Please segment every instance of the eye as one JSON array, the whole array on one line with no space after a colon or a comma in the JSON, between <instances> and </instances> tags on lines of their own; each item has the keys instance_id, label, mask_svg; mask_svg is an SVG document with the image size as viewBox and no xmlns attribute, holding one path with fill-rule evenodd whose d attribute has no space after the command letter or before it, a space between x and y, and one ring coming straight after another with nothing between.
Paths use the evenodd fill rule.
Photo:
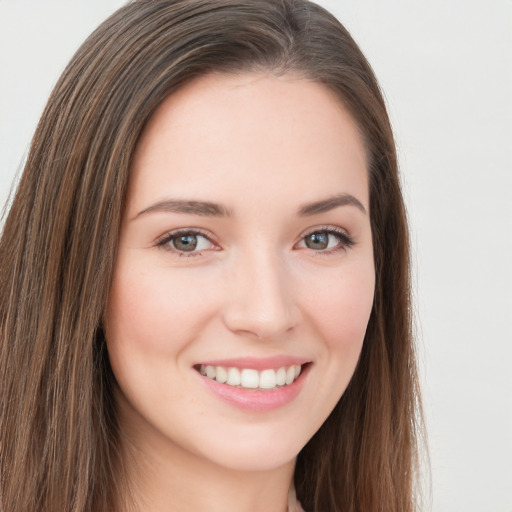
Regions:
<instances>
[{"instance_id":1,"label":"eye","mask_svg":"<svg viewBox=\"0 0 512 512\"><path fill-rule=\"evenodd\" d=\"M338 250L345 249L354 245L354 242L350 236L344 231L338 228L331 228L321 229L311 232L304 236L298 244L297 247L310 249L314 251L330 253Z\"/></svg>"},{"instance_id":2,"label":"eye","mask_svg":"<svg viewBox=\"0 0 512 512\"><path fill-rule=\"evenodd\" d=\"M157 246L178 253L181 255L191 256L202 251L215 248L214 244L207 236L196 231L187 230L183 231L173 232L166 235L156 243Z\"/></svg>"}]
</instances>

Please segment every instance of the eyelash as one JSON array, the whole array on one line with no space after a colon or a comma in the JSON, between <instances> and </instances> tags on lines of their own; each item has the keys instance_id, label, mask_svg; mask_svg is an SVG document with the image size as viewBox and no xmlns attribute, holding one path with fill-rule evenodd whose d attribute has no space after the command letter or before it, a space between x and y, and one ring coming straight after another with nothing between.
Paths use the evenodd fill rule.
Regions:
<instances>
[{"instance_id":1,"label":"eyelash","mask_svg":"<svg viewBox=\"0 0 512 512\"><path fill-rule=\"evenodd\" d=\"M339 243L334 247L330 249L320 250L317 251L311 250L316 256L327 256L343 250L347 250L355 245L355 241L348 233L348 232L341 228L333 226L320 226L312 229L301 237L300 242L305 241L306 238L314 234L323 234L332 235L337 238Z\"/></svg>"},{"instance_id":2,"label":"eyelash","mask_svg":"<svg viewBox=\"0 0 512 512\"><path fill-rule=\"evenodd\" d=\"M312 229L301 237L298 243L305 241L306 238L314 234L323 234L335 236L339 242L336 246L330 249L322 250L310 250L317 256L327 256L338 252L342 250L346 250L354 246L355 242L351 236L344 230L340 228L332 226L323 226ZM181 251L175 248L170 245L172 241L180 237L187 236L200 236L208 240L211 244L215 244L211 235L196 229L181 229L166 234L155 242L155 246L167 251L174 253L179 257L191 257L202 256L204 251Z\"/></svg>"},{"instance_id":3,"label":"eyelash","mask_svg":"<svg viewBox=\"0 0 512 512\"><path fill-rule=\"evenodd\" d=\"M186 236L200 236L208 240L211 244L215 244L211 235L196 229L182 229L167 233L163 237L156 241L155 246L175 254L179 257L194 257L203 255L203 251L181 251L171 246L170 243L174 240Z\"/></svg>"}]
</instances>

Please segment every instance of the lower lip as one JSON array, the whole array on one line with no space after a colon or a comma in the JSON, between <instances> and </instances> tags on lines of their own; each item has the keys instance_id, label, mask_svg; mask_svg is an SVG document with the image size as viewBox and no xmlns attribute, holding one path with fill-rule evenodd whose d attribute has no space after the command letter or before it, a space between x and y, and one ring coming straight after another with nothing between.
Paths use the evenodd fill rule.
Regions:
<instances>
[{"instance_id":1,"label":"lower lip","mask_svg":"<svg viewBox=\"0 0 512 512\"><path fill-rule=\"evenodd\" d=\"M282 407L293 401L301 391L306 376L309 371L311 365L309 364L302 368L301 374L292 384L270 390L248 389L235 387L220 383L198 373L205 385L218 397L224 401L240 409L255 411L268 411Z\"/></svg>"}]
</instances>

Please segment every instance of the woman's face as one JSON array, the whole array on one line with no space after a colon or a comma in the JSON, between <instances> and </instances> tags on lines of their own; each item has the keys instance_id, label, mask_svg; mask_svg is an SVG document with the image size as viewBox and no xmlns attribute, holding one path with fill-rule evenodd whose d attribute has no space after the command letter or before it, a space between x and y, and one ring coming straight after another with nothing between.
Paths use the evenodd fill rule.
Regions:
<instances>
[{"instance_id":1,"label":"woman's face","mask_svg":"<svg viewBox=\"0 0 512 512\"><path fill-rule=\"evenodd\" d=\"M355 122L332 93L322 85L287 75L278 78L267 74L211 75L199 78L172 95L157 110L143 133L135 154L105 324L110 361L119 386L118 399L121 426L147 456L186 456L234 469L271 469L290 462L324 422L342 395L354 371L361 349L373 301L374 273L365 149Z\"/></svg>"}]
</instances>

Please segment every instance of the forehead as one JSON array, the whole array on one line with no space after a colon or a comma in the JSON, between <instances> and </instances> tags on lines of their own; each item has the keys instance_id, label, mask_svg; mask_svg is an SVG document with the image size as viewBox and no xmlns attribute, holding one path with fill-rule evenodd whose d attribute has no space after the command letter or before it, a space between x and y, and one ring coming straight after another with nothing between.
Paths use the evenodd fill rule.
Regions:
<instances>
[{"instance_id":1,"label":"forehead","mask_svg":"<svg viewBox=\"0 0 512 512\"><path fill-rule=\"evenodd\" d=\"M247 73L240 75L212 74L198 78L171 95L160 105L144 130L135 152L129 190L129 203L137 207L167 194L184 198L216 194L216 200L230 204L241 198L262 202L281 201L300 195L302 200L315 200L318 195L349 193L356 195L368 207L368 188L364 145L356 123L338 98L323 85L291 75L277 76L259 73Z\"/></svg>"}]
</instances>

